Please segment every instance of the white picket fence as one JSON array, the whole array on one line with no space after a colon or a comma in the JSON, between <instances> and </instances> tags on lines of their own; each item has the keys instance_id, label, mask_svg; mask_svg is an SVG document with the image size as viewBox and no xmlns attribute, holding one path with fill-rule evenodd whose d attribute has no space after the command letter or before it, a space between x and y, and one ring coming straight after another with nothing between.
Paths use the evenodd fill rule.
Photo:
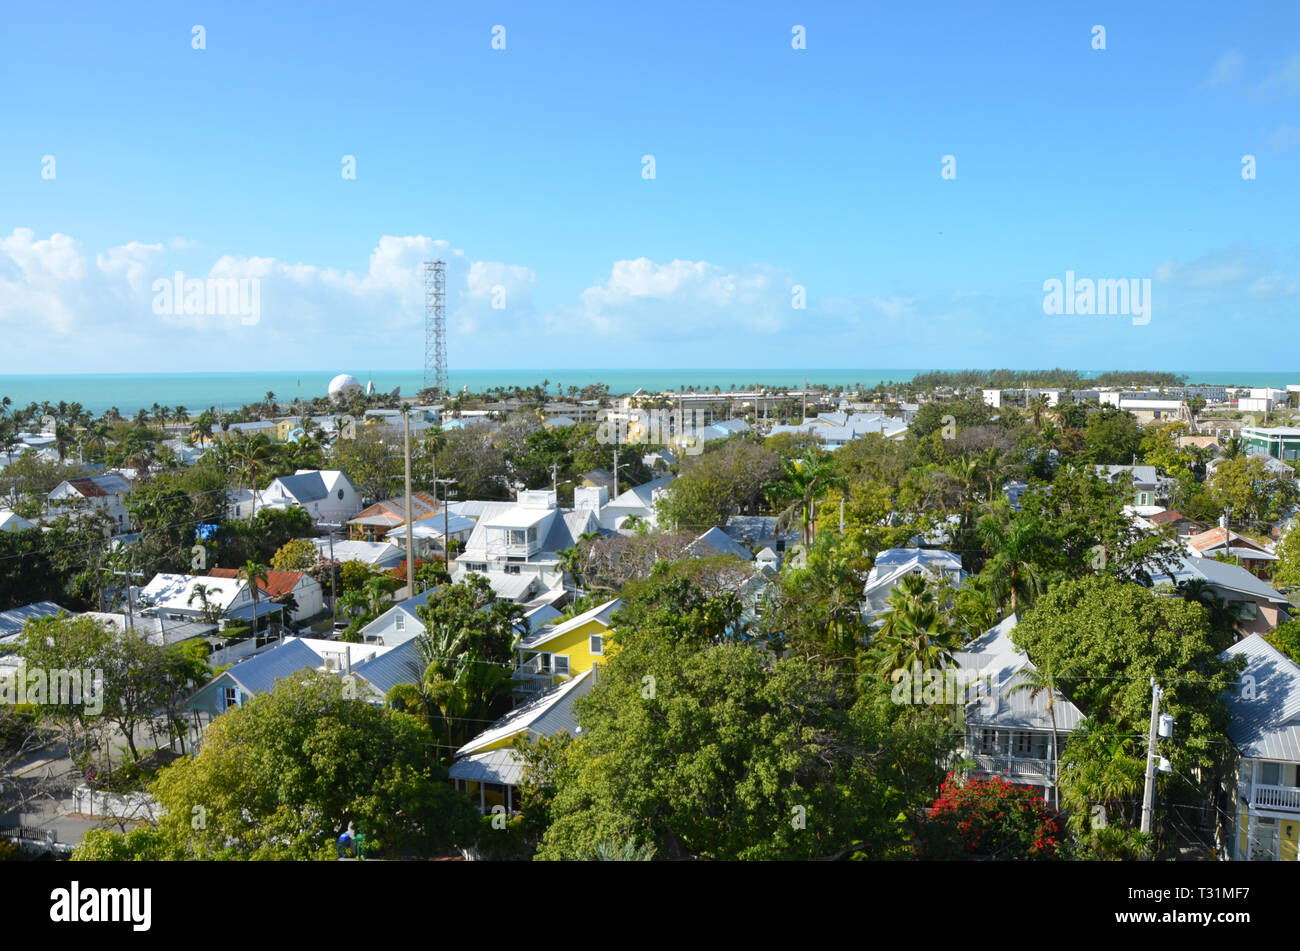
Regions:
<instances>
[{"instance_id":1,"label":"white picket fence","mask_svg":"<svg viewBox=\"0 0 1300 951\"><path fill-rule=\"evenodd\" d=\"M94 790L83 784L76 787L73 794L73 812L87 815L156 821L160 813L159 805L148 793L139 792L122 795Z\"/></svg>"}]
</instances>

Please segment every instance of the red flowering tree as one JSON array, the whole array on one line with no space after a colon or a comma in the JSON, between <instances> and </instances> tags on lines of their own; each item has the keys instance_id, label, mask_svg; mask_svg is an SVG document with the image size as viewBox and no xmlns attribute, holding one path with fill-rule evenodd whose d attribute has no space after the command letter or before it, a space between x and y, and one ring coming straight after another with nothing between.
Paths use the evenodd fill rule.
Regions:
<instances>
[{"instance_id":1,"label":"red flowering tree","mask_svg":"<svg viewBox=\"0 0 1300 951\"><path fill-rule=\"evenodd\" d=\"M918 857L944 860L963 859L1034 860L1061 858L1065 835L1062 821L1036 792L1010 784L998 777L975 778L962 782L949 773L928 815L918 841Z\"/></svg>"}]
</instances>

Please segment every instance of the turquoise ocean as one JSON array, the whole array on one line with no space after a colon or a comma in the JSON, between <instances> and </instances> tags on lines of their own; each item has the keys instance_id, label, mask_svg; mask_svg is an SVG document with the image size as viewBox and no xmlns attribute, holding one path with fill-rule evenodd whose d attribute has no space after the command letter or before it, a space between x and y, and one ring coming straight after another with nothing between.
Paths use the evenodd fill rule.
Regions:
<instances>
[{"instance_id":1,"label":"turquoise ocean","mask_svg":"<svg viewBox=\"0 0 1300 951\"><path fill-rule=\"evenodd\" d=\"M9 396L14 404L76 402L95 415L115 406L124 416L157 404L174 408L184 406L192 415L212 405L228 412L264 398L269 391L281 402L325 396L330 380L340 372L350 372L363 384L372 379L377 391L388 392L399 387L403 396L413 396L425 384L422 370L367 371L344 368L334 371L293 371L210 373L70 374L25 375L0 373L0 397ZM548 380L547 391L553 394L595 383L604 383L615 393L630 393L639 388L654 391L692 386L742 389L752 384L799 387L805 378L809 384L873 386L881 382L909 380L922 369L712 369L491 369L450 371L452 390L468 387L471 392L499 386L533 386ZM1300 380L1300 371L1210 371L1174 370L1187 376L1189 383L1280 387ZM1103 371L1080 370L1085 377Z\"/></svg>"}]
</instances>

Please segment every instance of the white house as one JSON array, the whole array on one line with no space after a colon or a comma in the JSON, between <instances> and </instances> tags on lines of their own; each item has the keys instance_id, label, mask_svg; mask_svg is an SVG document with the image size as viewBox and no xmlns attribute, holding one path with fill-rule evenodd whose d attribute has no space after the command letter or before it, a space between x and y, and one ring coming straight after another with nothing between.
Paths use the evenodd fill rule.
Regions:
<instances>
[{"instance_id":1,"label":"white house","mask_svg":"<svg viewBox=\"0 0 1300 951\"><path fill-rule=\"evenodd\" d=\"M390 541L376 542L336 539L331 543L330 538L312 538L307 540L316 547L319 557L328 559L331 555L340 564L349 561L359 561L374 567L387 569L398 566L405 559L404 550Z\"/></svg>"},{"instance_id":2,"label":"white house","mask_svg":"<svg viewBox=\"0 0 1300 951\"><path fill-rule=\"evenodd\" d=\"M0 510L0 531L17 532L28 530L36 527L35 524L9 510Z\"/></svg>"},{"instance_id":3,"label":"white house","mask_svg":"<svg viewBox=\"0 0 1300 951\"><path fill-rule=\"evenodd\" d=\"M490 579L501 576L515 576L522 580L536 579L539 591L563 586L564 574L558 552L574 546L583 533L598 531L600 526L596 513L590 507L564 511L556 506L556 492L549 490L520 491L515 503L486 503L455 565L453 580L458 582L470 572L481 574ZM517 592L510 600L528 600Z\"/></svg>"},{"instance_id":4,"label":"white house","mask_svg":"<svg viewBox=\"0 0 1300 951\"><path fill-rule=\"evenodd\" d=\"M374 620L362 628L360 632L364 643L392 647L413 639L424 632L424 624L417 614L417 608L426 604L429 598L437 589L431 588L391 607Z\"/></svg>"},{"instance_id":5,"label":"white house","mask_svg":"<svg viewBox=\"0 0 1300 951\"><path fill-rule=\"evenodd\" d=\"M666 475L639 486L627 489L611 501L606 501L605 490L600 487L583 487L575 489L575 509L591 508L597 511L601 529L613 531L623 528L629 517L633 516L644 521L652 528L657 527L656 504L676 476Z\"/></svg>"},{"instance_id":6,"label":"white house","mask_svg":"<svg viewBox=\"0 0 1300 951\"><path fill-rule=\"evenodd\" d=\"M250 624L254 614L253 598L245 581L238 579L163 573L157 575L138 593L139 603L137 609L145 616L161 617L165 620L187 622L204 618L204 599L213 616L224 621L232 620ZM256 611L260 627L264 625L264 618L283 612L283 607L259 595ZM202 593L195 589L202 585Z\"/></svg>"},{"instance_id":7,"label":"white house","mask_svg":"<svg viewBox=\"0 0 1300 951\"><path fill-rule=\"evenodd\" d=\"M297 506L305 509L316 523L343 523L360 512L363 506L359 490L341 470L300 470L293 475L277 478L266 489L259 493L258 508L284 509Z\"/></svg>"},{"instance_id":8,"label":"white house","mask_svg":"<svg viewBox=\"0 0 1300 951\"><path fill-rule=\"evenodd\" d=\"M131 483L121 475L114 472L102 475L63 481L48 494L47 499L53 509L67 508L78 511L98 511L106 515L121 532L129 527L129 515L125 501L132 487Z\"/></svg>"},{"instance_id":9,"label":"white house","mask_svg":"<svg viewBox=\"0 0 1300 951\"><path fill-rule=\"evenodd\" d=\"M965 756L975 764L970 774L999 776L1012 783L1043 788L1044 797L1053 784L1055 766L1068 734L1078 728L1084 716L1074 704L1058 693L1049 712L1047 692L1019 688L1036 669L1027 656L1014 645L1009 634L1017 624L1017 616L1011 615L955 655L955 670L965 675L959 681L965 689ZM1053 754L1053 728L1056 733L1055 760Z\"/></svg>"},{"instance_id":10,"label":"white house","mask_svg":"<svg viewBox=\"0 0 1300 951\"><path fill-rule=\"evenodd\" d=\"M947 581L959 587L969 574L962 567L959 556L944 550L914 548L897 548L882 551L876 556L864 588L864 615L870 620L887 609L889 595L905 576L912 574L924 575L929 583Z\"/></svg>"},{"instance_id":11,"label":"white house","mask_svg":"<svg viewBox=\"0 0 1300 951\"><path fill-rule=\"evenodd\" d=\"M289 613L288 619L295 622L311 618L323 613L325 609L322 588L318 581L305 571L267 569L265 581L258 580L259 599L275 600L279 601L291 596L298 607ZM236 580L241 577L238 569L212 568L209 573L210 577Z\"/></svg>"}]
</instances>

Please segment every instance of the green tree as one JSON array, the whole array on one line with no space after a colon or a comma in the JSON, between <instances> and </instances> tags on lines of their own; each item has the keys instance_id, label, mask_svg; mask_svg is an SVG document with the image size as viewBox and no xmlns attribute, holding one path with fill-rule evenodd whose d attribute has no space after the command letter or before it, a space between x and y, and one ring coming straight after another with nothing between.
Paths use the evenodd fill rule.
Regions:
<instances>
[{"instance_id":1,"label":"green tree","mask_svg":"<svg viewBox=\"0 0 1300 951\"><path fill-rule=\"evenodd\" d=\"M1223 740L1228 727L1228 713L1223 697L1234 683L1239 665L1219 658L1231 639L1211 629L1208 612L1201 605L1102 575L1061 582L1045 593L1012 632L1012 639L1041 670L1070 671L1070 699L1098 726L1116 724L1120 733L1141 736L1147 731L1151 704L1150 680L1154 677L1164 691L1162 711L1174 715L1179 725L1179 742L1161 744L1178 776L1200 775L1203 787L1198 798L1195 787L1187 780L1169 783L1161 794L1166 801L1201 802L1229 772L1228 749Z\"/></svg>"},{"instance_id":2,"label":"green tree","mask_svg":"<svg viewBox=\"0 0 1300 951\"><path fill-rule=\"evenodd\" d=\"M806 546L813 543L815 520L814 508L818 499L830 489L843 487L843 479L837 474L830 454L813 448L800 460L781 459L783 474L781 479L768 484L765 488L768 497L779 505L787 503L778 515L778 527L786 527L798 516L801 521L801 535Z\"/></svg>"},{"instance_id":3,"label":"green tree","mask_svg":"<svg viewBox=\"0 0 1300 951\"><path fill-rule=\"evenodd\" d=\"M1085 435L1088 459L1097 464L1131 465L1141 450L1143 436L1135 416L1130 412L1109 406L1104 406L1088 417Z\"/></svg>"},{"instance_id":4,"label":"green tree","mask_svg":"<svg viewBox=\"0 0 1300 951\"><path fill-rule=\"evenodd\" d=\"M297 571L304 571L316 565L319 557L318 549L308 538L290 540L280 547L275 553L271 560L271 567L278 570Z\"/></svg>"},{"instance_id":5,"label":"green tree","mask_svg":"<svg viewBox=\"0 0 1300 951\"><path fill-rule=\"evenodd\" d=\"M735 644L705 646L686 640L664 640L650 627L634 632L619 628L620 649L601 668L601 680L575 706L583 731L549 772L550 795L538 859L579 859L596 853L602 842L637 841L666 858L763 859L890 857L905 851L910 820L931 798L941 776L935 763L952 734L933 719L903 719L899 708L879 698L857 698L852 682L811 659L799 656L770 661L763 652Z\"/></svg>"},{"instance_id":6,"label":"green tree","mask_svg":"<svg viewBox=\"0 0 1300 951\"><path fill-rule=\"evenodd\" d=\"M445 769L431 764L426 753L433 740L427 728L409 716L346 698L343 680L306 669L278 682L275 689L223 714L208 727L200 753L164 769L150 789L164 811L155 833L116 843L99 835L75 858L122 857L143 858L316 860L336 858L335 841L350 826L367 836L372 856L432 858L454 845L470 847L477 841L478 816L468 798L448 786Z\"/></svg>"}]
</instances>

